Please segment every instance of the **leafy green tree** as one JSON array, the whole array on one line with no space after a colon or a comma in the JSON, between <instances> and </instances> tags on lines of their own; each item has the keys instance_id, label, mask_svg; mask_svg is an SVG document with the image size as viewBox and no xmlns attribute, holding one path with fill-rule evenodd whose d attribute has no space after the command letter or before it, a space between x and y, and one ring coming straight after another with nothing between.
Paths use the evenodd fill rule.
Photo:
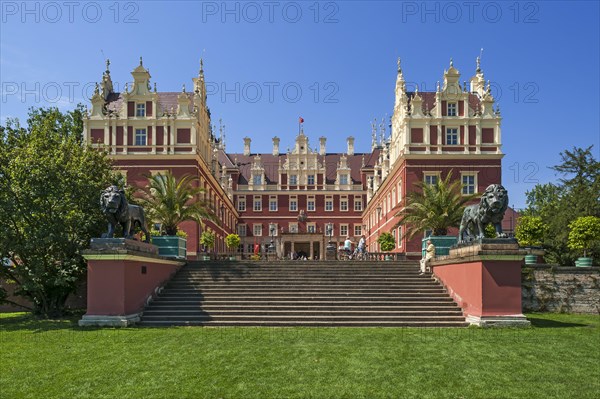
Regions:
<instances>
[{"instance_id":1,"label":"leafy green tree","mask_svg":"<svg viewBox=\"0 0 600 399\"><path fill-rule=\"evenodd\" d=\"M547 227L547 232L543 245L547 252L545 257L547 262L563 265L573 265L579 254L568 246L569 224L581 216L593 216L600 217L600 162L595 159L590 146L584 149L575 147L560 154L562 162L558 165L551 167L560 177L557 184L539 184L527 193L527 208L523 211L526 216L539 216ZM600 259L600 247L592 250L597 263Z\"/></svg>"},{"instance_id":2,"label":"leafy green tree","mask_svg":"<svg viewBox=\"0 0 600 399\"><path fill-rule=\"evenodd\" d=\"M156 223L160 223L167 235L173 236L177 234L179 224L185 221L193 220L201 223L205 220L216 220L211 204L203 199L204 189L198 186L199 179L191 175L185 175L178 179L169 171L163 174L161 173L148 177L149 185L141 190L142 194L138 201L145 209L148 219Z\"/></svg>"},{"instance_id":3,"label":"leafy green tree","mask_svg":"<svg viewBox=\"0 0 600 399\"><path fill-rule=\"evenodd\" d=\"M446 235L449 227L458 227L461 221L464 209L467 203L472 200L475 196L466 196L462 195L462 183L458 180L452 181L452 170L444 179L440 179L434 184L427 184L420 182L416 184L418 189L408 195L407 204L396 216L400 217L399 224L407 224L407 236L409 239L419 232L429 229L432 230L434 236L441 236Z\"/></svg>"},{"instance_id":4,"label":"leafy green tree","mask_svg":"<svg viewBox=\"0 0 600 399\"><path fill-rule=\"evenodd\" d=\"M226 236L225 241L227 247L231 250L237 250L241 242L240 236L237 234L231 233Z\"/></svg>"},{"instance_id":5,"label":"leafy green tree","mask_svg":"<svg viewBox=\"0 0 600 399\"><path fill-rule=\"evenodd\" d=\"M537 216L528 216L527 215L519 217L515 230L515 237L521 246L528 247L541 246L547 233L547 227L543 222L541 217Z\"/></svg>"},{"instance_id":6,"label":"leafy green tree","mask_svg":"<svg viewBox=\"0 0 600 399\"><path fill-rule=\"evenodd\" d=\"M592 247L593 243L596 243L600 241L600 217L586 216L584 217L580 217L571 222L569 226L570 230L568 240L568 247L575 250L583 250L583 256L587 257L587 251Z\"/></svg>"},{"instance_id":7,"label":"leafy green tree","mask_svg":"<svg viewBox=\"0 0 600 399\"><path fill-rule=\"evenodd\" d=\"M387 232L383 232L378 238L378 242L382 251L390 251L394 249L396 244L394 236L391 233Z\"/></svg>"},{"instance_id":8,"label":"leafy green tree","mask_svg":"<svg viewBox=\"0 0 600 399\"><path fill-rule=\"evenodd\" d=\"M74 111L62 113L56 108L30 110L26 128L21 126L18 120L8 120L5 126L0 126L0 219L2 223L2 233L0 237L0 258L9 258L14 266L0 268L0 277L17 285L15 293L29 299L33 304L33 312L45 317L59 316L64 312L65 302L68 296L75 291L77 283L85 273L86 264L81 251L88 247L90 238L99 236L106 225L99 206L99 194L111 181L111 164L105 153L84 145L82 139L83 124L82 108L78 106Z\"/></svg>"},{"instance_id":9,"label":"leafy green tree","mask_svg":"<svg viewBox=\"0 0 600 399\"><path fill-rule=\"evenodd\" d=\"M215 234L209 231L205 231L201 233L200 244L204 246L205 248L209 249L213 247L215 243Z\"/></svg>"}]
</instances>

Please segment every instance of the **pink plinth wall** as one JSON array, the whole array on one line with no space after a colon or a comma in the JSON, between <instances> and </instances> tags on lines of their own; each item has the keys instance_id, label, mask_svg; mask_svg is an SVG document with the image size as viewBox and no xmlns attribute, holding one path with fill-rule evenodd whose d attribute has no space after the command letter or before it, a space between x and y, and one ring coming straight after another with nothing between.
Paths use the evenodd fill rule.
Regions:
<instances>
[{"instance_id":1,"label":"pink plinth wall","mask_svg":"<svg viewBox=\"0 0 600 399\"><path fill-rule=\"evenodd\" d=\"M521 290L521 271L523 255L516 245L481 244L470 247L450 250L450 255L442 257L432 262L433 275L444 285L448 292L461 308L468 321L480 325L530 325L522 313Z\"/></svg>"},{"instance_id":2,"label":"pink plinth wall","mask_svg":"<svg viewBox=\"0 0 600 399\"><path fill-rule=\"evenodd\" d=\"M180 267L178 263L170 261L156 262L153 258L153 263L143 260L113 260L103 259L101 260L88 260L87 275L88 288L87 307L87 315L123 316L141 312L148 297L153 294L155 288L167 281ZM146 268L146 273L142 275L142 267Z\"/></svg>"},{"instance_id":3,"label":"pink plinth wall","mask_svg":"<svg viewBox=\"0 0 600 399\"><path fill-rule=\"evenodd\" d=\"M438 277L453 298L462 309L465 315L478 316L495 316L514 315L522 313L521 294L521 262L513 261L495 261L491 260L441 265L434 267L434 275Z\"/></svg>"}]
</instances>

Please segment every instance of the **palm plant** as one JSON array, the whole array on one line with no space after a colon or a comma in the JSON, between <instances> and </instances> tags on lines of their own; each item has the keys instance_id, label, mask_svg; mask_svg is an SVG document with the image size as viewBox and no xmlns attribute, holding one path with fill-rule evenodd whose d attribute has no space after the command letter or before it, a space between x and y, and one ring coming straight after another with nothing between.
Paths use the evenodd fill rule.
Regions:
<instances>
[{"instance_id":1,"label":"palm plant","mask_svg":"<svg viewBox=\"0 0 600 399\"><path fill-rule=\"evenodd\" d=\"M456 180L452 182L452 170L444 179L440 179L434 184L427 184L423 182L416 183L417 190L411 193L407 198L407 204L396 216L400 217L398 224L407 224L407 236L409 239L419 232L429 229L432 230L432 235L437 236L442 236L447 234L448 227L458 227L461 221L464 209L467 203L473 199L476 195L462 195L462 184L460 180Z\"/></svg>"},{"instance_id":2,"label":"palm plant","mask_svg":"<svg viewBox=\"0 0 600 399\"><path fill-rule=\"evenodd\" d=\"M148 219L160 224L167 235L176 235L179 223L191 220L201 223L205 220L215 220L213 208L209 202L200 198L205 191L202 187L197 187L194 183L198 182L198 178L191 175L184 175L179 180L169 171L163 174L159 173L148 177L149 185L141 190L143 194L139 201L146 211Z\"/></svg>"}]
</instances>

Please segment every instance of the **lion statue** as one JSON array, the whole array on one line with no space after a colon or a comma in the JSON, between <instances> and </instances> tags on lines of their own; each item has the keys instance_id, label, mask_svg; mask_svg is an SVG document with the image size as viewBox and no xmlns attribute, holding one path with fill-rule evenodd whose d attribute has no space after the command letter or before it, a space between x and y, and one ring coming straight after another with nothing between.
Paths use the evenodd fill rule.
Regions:
<instances>
[{"instance_id":1,"label":"lion statue","mask_svg":"<svg viewBox=\"0 0 600 399\"><path fill-rule=\"evenodd\" d=\"M459 230L458 243L464 243L476 239L484 238L485 228L490 222L495 228L497 238L507 238L506 234L502 232L502 228L501 223L508 205L508 196L507 191L501 184L492 184L486 188L478 204L470 205L465 208Z\"/></svg>"},{"instance_id":2,"label":"lion statue","mask_svg":"<svg viewBox=\"0 0 600 399\"><path fill-rule=\"evenodd\" d=\"M108 232L102 235L103 238L113 238L116 228L118 224L122 225L124 238L133 239L133 234L136 223L139 225L146 238L144 242L150 242L150 236L147 227L143 207L128 204L124 191L115 186L110 186L102 192L100 199L101 209L108 221Z\"/></svg>"}]
</instances>

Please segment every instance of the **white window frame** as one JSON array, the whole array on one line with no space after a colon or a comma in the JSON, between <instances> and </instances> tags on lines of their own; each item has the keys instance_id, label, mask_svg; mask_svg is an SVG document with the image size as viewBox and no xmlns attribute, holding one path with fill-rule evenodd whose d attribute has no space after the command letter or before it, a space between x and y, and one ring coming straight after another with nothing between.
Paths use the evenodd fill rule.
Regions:
<instances>
[{"instance_id":1,"label":"white window frame","mask_svg":"<svg viewBox=\"0 0 600 399\"><path fill-rule=\"evenodd\" d=\"M436 183L428 182L427 179L429 177L435 177L437 183L438 180L439 182L440 176L440 172L424 172L424 174L423 178L424 184L434 184Z\"/></svg>"},{"instance_id":2,"label":"white window frame","mask_svg":"<svg viewBox=\"0 0 600 399\"><path fill-rule=\"evenodd\" d=\"M245 224L238 224L237 234L241 237L243 237L247 236L247 225Z\"/></svg>"},{"instance_id":3,"label":"white window frame","mask_svg":"<svg viewBox=\"0 0 600 399\"><path fill-rule=\"evenodd\" d=\"M315 175L313 174L307 176L307 185L314 185L315 183Z\"/></svg>"},{"instance_id":4,"label":"white window frame","mask_svg":"<svg viewBox=\"0 0 600 399\"><path fill-rule=\"evenodd\" d=\"M478 176L477 172L461 172L461 186L462 184L461 192L463 196L466 196L477 193ZM473 182L472 187L473 191L472 193L466 192L465 193L465 188L467 188L467 185L465 185L464 180L465 177L471 177L473 178Z\"/></svg>"},{"instance_id":5,"label":"white window frame","mask_svg":"<svg viewBox=\"0 0 600 399\"><path fill-rule=\"evenodd\" d=\"M253 224L253 236L262 236L262 224L258 223L260 224Z\"/></svg>"},{"instance_id":6,"label":"white window frame","mask_svg":"<svg viewBox=\"0 0 600 399\"><path fill-rule=\"evenodd\" d=\"M307 223L307 233L316 233L316 223L312 222L308 222L310 223Z\"/></svg>"},{"instance_id":7,"label":"white window frame","mask_svg":"<svg viewBox=\"0 0 600 399\"><path fill-rule=\"evenodd\" d=\"M291 233L298 233L298 223L296 222L290 222L288 225L288 231Z\"/></svg>"},{"instance_id":8,"label":"white window frame","mask_svg":"<svg viewBox=\"0 0 600 399\"><path fill-rule=\"evenodd\" d=\"M447 102L447 116L457 116L458 114L458 103L456 102Z\"/></svg>"},{"instance_id":9,"label":"white window frame","mask_svg":"<svg viewBox=\"0 0 600 399\"><path fill-rule=\"evenodd\" d=\"M307 199L307 211L310 212L315 212L316 210L316 201L314 196L309 196Z\"/></svg>"},{"instance_id":10,"label":"white window frame","mask_svg":"<svg viewBox=\"0 0 600 399\"><path fill-rule=\"evenodd\" d=\"M298 202L297 197L293 196L294 197L290 197L289 204L289 210L292 212L297 212L298 210Z\"/></svg>"},{"instance_id":11,"label":"white window frame","mask_svg":"<svg viewBox=\"0 0 600 399\"><path fill-rule=\"evenodd\" d=\"M271 236L271 227L273 227L275 228L273 236L274 237L278 236L278 224L276 223L269 223L268 228L269 228L268 233L270 238Z\"/></svg>"},{"instance_id":12,"label":"white window frame","mask_svg":"<svg viewBox=\"0 0 600 399\"><path fill-rule=\"evenodd\" d=\"M253 211L256 212L261 212L262 210L262 197L260 196L257 196L253 197ZM257 207L256 205L258 204L259 206Z\"/></svg>"},{"instance_id":13,"label":"white window frame","mask_svg":"<svg viewBox=\"0 0 600 399\"><path fill-rule=\"evenodd\" d=\"M355 196L354 199L354 211L358 212L362 212L363 209L362 204L362 197L360 196Z\"/></svg>"},{"instance_id":14,"label":"white window frame","mask_svg":"<svg viewBox=\"0 0 600 399\"><path fill-rule=\"evenodd\" d=\"M136 146L147 146L147 129L145 128L136 128L134 132L134 142ZM137 141L140 139L143 138L143 143Z\"/></svg>"},{"instance_id":15,"label":"white window frame","mask_svg":"<svg viewBox=\"0 0 600 399\"><path fill-rule=\"evenodd\" d=\"M340 174L340 185L348 185L349 183L349 177L347 173L343 173L345 174Z\"/></svg>"},{"instance_id":16,"label":"white window frame","mask_svg":"<svg viewBox=\"0 0 600 399\"><path fill-rule=\"evenodd\" d=\"M276 196L270 196L269 201L269 211L272 212L277 212L278 210L278 201ZM273 205L274 203L274 207Z\"/></svg>"},{"instance_id":17,"label":"white window frame","mask_svg":"<svg viewBox=\"0 0 600 399\"><path fill-rule=\"evenodd\" d=\"M340 211L345 212L346 212L349 210L348 203L348 198L347 196L343 196L341 197L340 198Z\"/></svg>"},{"instance_id":18,"label":"white window frame","mask_svg":"<svg viewBox=\"0 0 600 399\"><path fill-rule=\"evenodd\" d=\"M260 174L254 174L253 177L253 185L262 185L263 176Z\"/></svg>"},{"instance_id":19,"label":"white window frame","mask_svg":"<svg viewBox=\"0 0 600 399\"><path fill-rule=\"evenodd\" d=\"M325 199L325 211L330 212L332 212L334 209L334 205L333 196L327 196Z\"/></svg>"},{"instance_id":20,"label":"white window frame","mask_svg":"<svg viewBox=\"0 0 600 399\"><path fill-rule=\"evenodd\" d=\"M237 205L238 212L245 212L247 208L246 207L246 198L244 197L238 197L238 207Z\"/></svg>"},{"instance_id":21,"label":"white window frame","mask_svg":"<svg viewBox=\"0 0 600 399\"><path fill-rule=\"evenodd\" d=\"M348 235L348 224L341 224L339 225L340 235L342 237L347 237Z\"/></svg>"},{"instance_id":22,"label":"white window frame","mask_svg":"<svg viewBox=\"0 0 600 399\"><path fill-rule=\"evenodd\" d=\"M135 112L136 117L146 117L146 103L136 103L136 114Z\"/></svg>"},{"instance_id":23,"label":"white window frame","mask_svg":"<svg viewBox=\"0 0 600 399\"><path fill-rule=\"evenodd\" d=\"M298 185L298 179L296 174L295 174L288 176L290 177L289 181L289 185Z\"/></svg>"},{"instance_id":24,"label":"white window frame","mask_svg":"<svg viewBox=\"0 0 600 399\"><path fill-rule=\"evenodd\" d=\"M459 129L456 127L447 127L446 130L446 136L445 145L459 145ZM449 142L452 141L454 142Z\"/></svg>"},{"instance_id":25,"label":"white window frame","mask_svg":"<svg viewBox=\"0 0 600 399\"><path fill-rule=\"evenodd\" d=\"M362 224L354 224L354 236L356 237L360 237L362 234Z\"/></svg>"}]
</instances>

